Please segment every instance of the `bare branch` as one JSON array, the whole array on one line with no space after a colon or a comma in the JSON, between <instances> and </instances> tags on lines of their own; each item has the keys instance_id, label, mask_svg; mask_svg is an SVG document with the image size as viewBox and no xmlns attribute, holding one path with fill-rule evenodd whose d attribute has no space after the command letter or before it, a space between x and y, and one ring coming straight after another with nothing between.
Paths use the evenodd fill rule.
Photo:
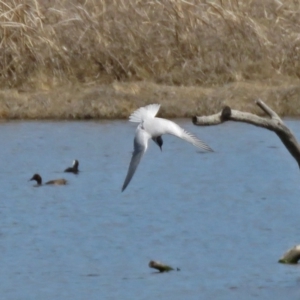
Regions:
<instances>
[{"instance_id":1,"label":"bare branch","mask_svg":"<svg viewBox=\"0 0 300 300\"><path fill-rule=\"evenodd\" d=\"M267 114L273 119L275 119L281 122L282 122L280 117L278 116L276 112L275 112L271 109L260 99L259 99L254 102Z\"/></svg>"},{"instance_id":2,"label":"bare branch","mask_svg":"<svg viewBox=\"0 0 300 300\"><path fill-rule=\"evenodd\" d=\"M222 111L216 114L208 116L193 116L192 122L196 125L200 126L217 125L227 121L232 121L248 123L253 125L267 129L276 133L283 143L287 149L297 162L300 168L300 146L294 135L277 114L268 106L260 99L255 102L264 112L270 116L270 119L261 117L251 113L236 111L238 110L233 110L228 106L224 107Z\"/></svg>"}]
</instances>

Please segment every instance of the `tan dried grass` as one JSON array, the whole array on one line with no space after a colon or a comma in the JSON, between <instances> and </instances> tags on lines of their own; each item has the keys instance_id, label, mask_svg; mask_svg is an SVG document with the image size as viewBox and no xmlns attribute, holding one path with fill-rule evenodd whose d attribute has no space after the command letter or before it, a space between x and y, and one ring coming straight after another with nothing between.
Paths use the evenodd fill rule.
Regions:
<instances>
[{"instance_id":1,"label":"tan dried grass","mask_svg":"<svg viewBox=\"0 0 300 300\"><path fill-rule=\"evenodd\" d=\"M235 106L254 99L254 92L258 97L273 95L275 103L288 96L296 102L292 105L287 101L280 102L279 110L286 114L295 114L299 95L296 87L300 76L300 0L280 0L188 0L159 1L133 0L66 0L62 1L32 0L0 0L0 86L3 90L1 103L5 100L9 107L0 107L0 117L50 118L126 117L128 110L157 99L163 103L167 101L172 116L186 116L196 112L207 113L218 108L222 103L235 101ZM135 91L136 87L146 89L145 84L137 81L149 82L148 95ZM15 100L6 100L7 89L17 89L20 93L12 92ZM185 105L182 112L182 97L190 106ZM243 84L244 95L238 92ZM163 94L174 93L171 98ZM135 89L131 83L136 83ZM15 101L14 106L9 101ZM119 85L119 92L115 89Z\"/></svg>"},{"instance_id":2,"label":"tan dried grass","mask_svg":"<svg viewBox=\"0 0 300 300\"><path fill-rule=\"evenodd\" d=\"M261 114L261 111L257 110L254 100L260 97L281 115L296 116L300 115L299 97L300 87L298 83L294 84L271 86L267 83L239 82L216 87L180 86L164 86L148 82L143 81L139 82L129 83L116 82L110 85L103 85L96 87L86 87L70 85L61 87L47 91L40 91L21 93L17 90L8 89L0 91L0 119L67 119L71 120L78 119L107 119L126 118L137 108L152 103L158 103L162 104L159 116L171 118L180 117L185 117L189 118L195 115L203 115L216 113L226 105L238 109Z\"/></svg>"}]
</instances>

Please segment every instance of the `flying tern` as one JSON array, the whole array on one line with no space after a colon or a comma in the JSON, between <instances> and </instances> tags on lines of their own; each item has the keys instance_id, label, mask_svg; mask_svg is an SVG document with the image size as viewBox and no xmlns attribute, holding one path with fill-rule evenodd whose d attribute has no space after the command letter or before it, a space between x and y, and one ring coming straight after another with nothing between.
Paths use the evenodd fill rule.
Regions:
<instances>
[{"instance_id":1,"label":"flying tern","mask_svg":"<svg viewBox=\"0 0 300 300\"><path fill-rule=\"evenodd\" d=\"M206 144L195 136L188 132L172 121L165 119L156 117L160 107L160 104L151 104L144 107L139 108L130 115L129 121L139 123L135 133L134 142L134 149L128 170L122 189L122 193L124 191L130 182L134 174L141 159L146 151L148 147L148 142L150 138L162 149L163 140L161 136L164 134L170 134L180 138L205 151L212 152L214 151Z\"/></svg>"}]
</instances>

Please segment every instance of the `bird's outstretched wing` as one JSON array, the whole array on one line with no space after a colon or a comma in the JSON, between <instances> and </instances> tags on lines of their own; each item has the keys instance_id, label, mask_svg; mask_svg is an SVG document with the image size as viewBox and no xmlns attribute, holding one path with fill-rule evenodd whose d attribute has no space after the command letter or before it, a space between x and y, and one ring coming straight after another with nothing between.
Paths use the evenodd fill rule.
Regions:
<instances>
[{"instance_id":1,"label":"bird's outstretched wing","mask_svg":"<svg viewBox=\"0 0 300 300\"><path fill-rule=\"evenodd\" d=\"M160 104L151 104L144 107L142 107L133 112L130 116L129 119L130 122L136 122L140 123L144 120L148 118L154 118L158 112L160 107Z\"/></svg>"},{"instance_id":2,"label":"bird's outstretched wing","mask_svg":"<svg viewBox=\"0 0 300 300\"><path fill-rule=\"evenodd\" d=\"M192 134L181 128L182 132L182 133L180 137L181 138L192 144L197 147L205 151L210 152L214 152L212 148L204 142Z\"/></svg>"},{"instance_id":3,"label":"bird's outstretched wing","mask_svg":"<svg viewBox=\"0 0 300 300\"><path fill-rule=\"evenodd\" d=\"M158 117L158 121L161 123L161 127L164 127L166 133L176 136L186 141L203 150L209 152L213 152L213 149L204 142L178 125L172 121L164 119L159 119Z\"/></svg>"},{"instance_id":4,"label":"bird's outstretched wing","mask_svg":"<svg viewBox=\"0 0 300 300\"><path fill-rule=\"evenodd\" d=\"M124 191L130 182L140 162L140 161L144 154L147 148L149 137L149 135L140 127L142 126L138 126L134 140L134 149L130 163L126 177L122 188L122 192Z\"/></svg>"}]
</instances>

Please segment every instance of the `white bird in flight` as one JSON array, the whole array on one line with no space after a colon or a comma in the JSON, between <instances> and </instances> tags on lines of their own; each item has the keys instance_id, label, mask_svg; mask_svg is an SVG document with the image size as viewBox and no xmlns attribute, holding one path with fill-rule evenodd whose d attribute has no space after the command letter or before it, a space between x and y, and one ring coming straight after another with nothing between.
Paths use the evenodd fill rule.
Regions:
<instances>
[{"instance_id":1,"label":"white bird in flight","mask_svg":"<svg viewBox=\"0 0 300 300\"><path fill-rule=\"evenodd\" d=\"M178 137L188 142L201 149L210 152L214 152L209 146L199 139L190 133L185 130L175 123L169 120L155 117L159 110L161 104L151 104L144 107L139 108L130 115L129 121L139 123L139 124L136 130L134 141L134 149L127 174L122 188L122 192L124 191L130 182L133 176L142 157L147 150L148 144L149 139L152 139L161 149L163 142L161 136L164 134L170 134Z\"/></svg>"}]
</instances>

